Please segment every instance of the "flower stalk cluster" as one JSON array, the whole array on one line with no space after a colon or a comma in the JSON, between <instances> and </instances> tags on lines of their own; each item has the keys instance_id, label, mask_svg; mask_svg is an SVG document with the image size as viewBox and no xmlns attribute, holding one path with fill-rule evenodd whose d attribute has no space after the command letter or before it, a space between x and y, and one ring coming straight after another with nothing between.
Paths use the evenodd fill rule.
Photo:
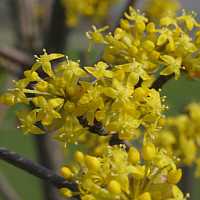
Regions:
<instances>
[{"instance_id":1,"label":"flower stalk cluster","mask_svg":"<svg viewBox=\"0 0 200 200\"><path fill-rule=\"evenodd\" d=\"M183 11L181 16L170 15L170 12L159 20L159 28L156 28L155 22L149 22L149 20L144 14L140 14L139 10L136 11L130 6L130 15L125 12L125 19L120 19L120 27L115 29L114 34L108 33L103 41L103 35L99 33L104 29L95 30L95 32L85 35L90 39L90 43L93 41L99 43L104 43L106 46L102 58L113 67L122 71L118 72L122 78L124 73L134 74L135 83L136 81L137 83L140 77L143 81L149 79L149 76L155 73L162 65L166 67L159 73L166 76L172 74L174 74L177 81L181 72L187 80L194 80L199 79L199 53L198 49L199 45L199 31L196 32L196 38L193 42L192 39L187 32L193 30L194 26L200 27L200 24L196 22L195 18L196 14L193 12L189 12ZM92 39L97 32L99 40L95 39ZM184 23L184 28L178 24Z\"/></svg>"},{"instance_id":2,"label":"flower stalk cluster","mask_svg":"<svg viewBox=\"0 0 200 200\"><path fill-rule=\"evenodd\" d=\"M74 165L69 164L61 169L62 176L70 181L77 183L80 191L75 192L63 187L60 191L63 196L70 197L79 194L82 200L95 200L99 199L112 200L186 200L190 195L184 196L176 184L180 181L182 174L181 169L177 169L176 164L181 162L189 164L195 161L185 150L185 146L191 147L192 155L196 154L197 149L195 143L199 144L198 127L199 114L195 111L200 109L195 103L188 107L190 118L184 115L176 119L166 119L165 125L169 129L157 134L163 126L164 115L163 110L169 108L163 104L166 96L160 97L160 88L147 87L142 83L151 80L153 74L162 67L160 74L164 76L175 76L175 81L179 78L181 71L186 80L196 80L200 78L200 54L198 50L200 43L200 31L196 31L196 37L193 42L188 34L195 26L200 27L194 17L197 15L193 12L186 13L184 9L182 15L177 17L169 14L159 20L159 29L144 15L130 7L130 14L125 13L125 19L120 19L120 27L115 29L114 34L109 33L104 37L102 32L109 28L108 26L98 29L92 25L93 31L87 31L86 36L90 39L89 52L94 42L106 45L103 56L104 61L100 61L93 66L86 66L80 69L80 61L75 62L68 59L60 63L54 72L51 61L55 59L64 58L63 54L55 53L48 54L44 48L44 54L39 57L35 56L36 62L31 69L24 72L25 78L15 81L15 87L0 97L0 101L7 106L12 106L18 103L32 104L36 107L25 116L19 112L15 111L22 125L17 127L22 129L25 135L30 133L37 134L46 133L34 124L40 121L49 132L57 132L53 137L65 145L72 144L77 144L79 140L88 143L91 133L107 137L101 140L95 139L90 146L96 146L95 154L102 157L86 155L80 151L75 151L74 158L81 168L77 169ZM138 129L142 127L144 134L143 142L140 153L135 147L127 148L122 144L109 147L107 153L103 150L108 142L107 138L117 135L119 141L134 139L138 139L141 133ZM41 66L47 77L42 80L37 71ZM97 79L93 82L84 81L79 78L88 78L91 74ZM152 142L146 139L149 137L156 138L155 144L161 146L157 149ZM170 132L171 127L178 130L177 137ZM176 157L181 157L182 161L171 155L173 150ZM193 124L191 130L184 124ZM184 22L184 28L178 25ZM104 145L95 145L102 141ZM200 167L200 160L195 160ZM181 147L176 144L180 140Z\"/></svg>"},{"instance_id":3,"label":"flower stalk cluster","mask_svg":"<svg viewBox=\"0 0 200 200\"><path fill-rule=\"evenodd\" d=\"M141 200L156 200L160 199L165 200L170 200L174 199L185 200L189 195L187 194L185 198L176 184L180 181L182 174L181 169L177 169L175 163L178 159L169 155L167 155L164 149L157 149L151 142L147 142L142 149L141 155L135 147L131 147L127 153L125 150L125 146L121 145L118 146L108 147L108 154L101 158L85 155L79 151L75 151L74 156L75 161L80 165L81 169L77 169L74 165L69 164L62 168L61 171L62 176L67 179L77 183L80 191L79 196L80 194L82 200L90 199L91 200L101 199L112 200L130 200L134 199ZM62 188L60 191L63 196L70 197L79 193L73 192L66 188Z\"/></svg>"},{"instance_id":4,"label":"flower stalk cluster","mask_svg":"<svg viewBox=\"0 0 200 200\"><path fill-rule=\"evenodd\" d=\"M144 87L134 88L138 81L136 72L125 73L120 69L107 70L108 66L106 62L99 62L93 67L85 67L86 70L98 79L93 83L85 81L78 81L78 77L90 77L85 71L79 67L79 61L76 62L68 60L60 63L57 69L53 72L50 61L65 56L60 54L47 54L45 49L43 55L37 59L31 70L24 71L25 78L15 82L15 88L10 90L14 93L5 93L0 99L5 105L10 106L22 102L27 104L31 101L37 108L33 110L25 117L22 113L16 112L22 124L22 129L25 135L29 133L40 134L45 133L34 125L37 121L41 121L48 131L52 132L58 130L59 132L53 137L58 140L67 144L77 144L77 138L88 131L88 126L92 125L95 120L100 123L109 134L119 133L119 139L128 139L134 135L136 129L142 124L146 129L146 136L153 136L157 126L156 125L159 118L163 117L162 112L165 107L162 103L162 98L157 90ZM36 71L41 65L43 70L49 77L41 79ZM83 127L78 118L82 116L86 116L87 121L87 125ZM33 82L32 89L25 88ZM27 93L36 95L32 97L26 97ZM122 72L123 76L119 76ZM151 127L153 123L154 128Z\"/></svg>"}]
</instances>

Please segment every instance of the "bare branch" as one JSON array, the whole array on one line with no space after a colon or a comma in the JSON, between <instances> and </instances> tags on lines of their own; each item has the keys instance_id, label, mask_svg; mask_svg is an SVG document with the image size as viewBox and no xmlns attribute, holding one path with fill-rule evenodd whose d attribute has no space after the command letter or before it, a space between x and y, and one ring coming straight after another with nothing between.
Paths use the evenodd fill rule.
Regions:
<instances>
[{"instance_id":1,"label":"bare branch","mask_svg":"<svg viewBox=\"0 0 200 200\"><path fill-rule=\"evenodd\" d=\"M23 170L45 181L57 188L61 188L65 187L68 188L73 191L78 191L78 189L77 184L68 182L64 178L60 176L48 169L34 162L33 162L26 158L12 151L7 149L4 147L0 146L0 159L1 159Z\"/></svg>"},{"instance_id":2,"label":"bare branch","mask_svg":"<svg viewBox=\"0 0 200 200\"><path fill-rule=\"evenodd\" d=\"M30 69L31 67L35 62L35 61L34 57L30 56L27 54L19 50L6 46L2 44L0 44L0 56L4 57L5 58L9 59L16 62L24 67L24 69Z\"/></svg>"},{"instance_id":3,"label":"bare branch","mask_svg":"<svg viewBox=\"0 0 200 200\"><path fill-rule=\"evenodd\" d=\"M160 89L162 89L163 85L173 77L174 77L174 73L167 76L161 75L153 82L153 83L150 88L153 88L158 91Z\"/></svg>"}]
</instances>

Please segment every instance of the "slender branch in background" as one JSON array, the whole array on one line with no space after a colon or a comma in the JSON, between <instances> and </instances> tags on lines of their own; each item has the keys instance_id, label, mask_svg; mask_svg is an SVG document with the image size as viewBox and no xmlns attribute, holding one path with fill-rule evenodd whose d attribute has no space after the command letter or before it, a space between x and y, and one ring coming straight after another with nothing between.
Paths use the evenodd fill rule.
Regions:
<instances>
[{"instance_id":1,"label":"slender branch in background","mask_svg":"<svg viewBox=\"0 0 200 200\"><path fill-rule=\"evenodd\" d=\"M60 176L48 169L36 163L31 161L24 157L12 151L7 149L4 147L0 146L0 159L1 159L23 170L45 181L57 188L61 188L65 187L68 188L73 191L78 191L78 189L77 184L68 182L64 178Z\"/></svg>"},{"instance_id":2,"label":"slender branch in background","mask_svg":"<svg viewBox=\"0 0 200 200\"><path fill-rule=\"evenodd\" d=\"M167 76L161 75L153 82L153 83L150 88L153 88L158 91L160 89L162 89L163 85L173 77L174 77L174 73Z\"/></svg>"},{"instance_id":3,"label":"slender branch in background","mask_svg":"<svg viewBox=\"0 0 200 200\"><path fill-rule=\"evenodd\" d=\"M29 55L21 51L7 46L2 44L0 44L0 56L5 57L3 58L9 59L23 66L24 69L30 69L30 68L35 62L35 58L33 56L29 56Z\"/></svg>"},{"instance_id":4,"label":"slender branch in background","mask_svg":"<svg viewBox=\"0 0 200 200\"><path fill-rule=\"evenodd\" d=\"M14 189L10 184L2 172L0 170L0 192L5 199L8 200L19 200L21 199Z\"/></svg>"},{"instance_id":5,"label":"slender branch in background","mask_svg":"<svg viewBox=\"0 0 200 200\"><path fill-rule=\"evenodd\" d=\"M4 58L5 57L0 56L0 70L3 69L4 69L9 72L12 76L18 77L22 74L22 70L20 66L21 65L16 64L18 63L13 63L13 62L9 60Z\"/></svg>"},{"instance_id":6,"label":"slender branch in background","mask_svg":"<svg viewBox=\"0 0 200 200\"><path fill-rule=\"evenodd\" d=\"M70 30L69 28L66 28L65 21L65 9L62 7L61 2L62 1L54 1L53 5L52 6L52 11L51 20L48 28L45 27L44 38L44 43L43 41L44 48L48 49L49 52L63 52L65 51L66 41L68 34Z\"/></svg>"}]
</instances>

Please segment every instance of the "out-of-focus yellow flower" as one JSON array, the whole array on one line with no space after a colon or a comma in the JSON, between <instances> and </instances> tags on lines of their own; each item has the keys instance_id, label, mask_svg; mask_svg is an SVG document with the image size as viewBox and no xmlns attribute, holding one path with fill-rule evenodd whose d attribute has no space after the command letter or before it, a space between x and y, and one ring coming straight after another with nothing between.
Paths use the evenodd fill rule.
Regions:
<instances>
[{"instance_id":1,"label":"out-of-focus yellow flower","mask_svg":"<svg viewBox=\"0 0 200 200\"><path fill-rule=\"evenodd\" d=\"M170 16L174 16L177 11L181 8L181 5L179 1L175 0L167 0L169 1L161 0L145 0L145 7L144 9L146 14L149 18L151 21L158 22L160 18L164 17L168 14Z\"/></svg>"},{"instance_id":2,"label":"out-of-focus yellow flower","mask_svg":"<svg viewBox=\"0 0 200 200\"><path fill-rule=\"evenodd\" d=\"M120 2L120 0L108 0L110 1L104 0L97 0L99 1L93 0L87 1L71 0L61 0L62 6L63 6L65 10L66 20L66 26L70 28L74 27L74 26L78 25L79 21L83 18L91 19L95 24L99 24L106 20L109 15L111 7Z\"/></svg>"},{"instance_id":3,"label":"out-of-focus yellow flower","mask_svg":"<svg viewBox=\"0 0 200 200\"><path fill-rule=\"evenodd\" d=\"M199 103L194 102L190 104L183 110L189 114L182 114L176 117L169 117L165 119L163 119L164 123L163 127L160 133L158 133L154 140L151 141L157 146L161 146L169 152L173 152L175 156L179 157L180 158L179 163L189 166L196 162L197 166L195 173L195 176L198 177L200 172L199 167L199 158L200 134L199 129L200 131L199 122L200 117L199 110L200 112L200 107ZM158 158L154 161L156 162L160 162Z\"/></svg>"}]
</instances>

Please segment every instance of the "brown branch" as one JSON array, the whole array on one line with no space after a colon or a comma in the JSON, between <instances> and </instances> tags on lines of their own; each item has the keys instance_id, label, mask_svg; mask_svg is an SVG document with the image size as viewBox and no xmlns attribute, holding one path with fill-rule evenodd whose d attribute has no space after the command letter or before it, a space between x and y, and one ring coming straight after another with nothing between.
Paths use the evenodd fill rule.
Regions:
<instances>
[{"instance_id":1,"label":"brown branch","mask_svg":"<svg viewBox=\"0 0 200 200\"><path fill-rule=\"evenodd\" d=\"M123 144L126 146L126 151L129 151L130 147L134 146L132 145L131 144L131 143L126 140L123 140L119 139L119 132L114 134L113 134L111 138L110 139L109 144L112 146L116 145Z\"/></svg>"},{"instance_id":2,"label":"brown branch","mask_svg":"<svg viewBox=\"0 0 200 200\"><path fill-rule=\"evenodd\" d=\"M163 85L173 77L174 77L174 73L167 76L161 75L153 82L153 83L150 88L151 90L153 88L158 91L160 89L162 89Z\"/></svg>"},{"instance_id":3,"label":"brown branch","mask_svg":"<svg viewBox=\"0 0 200 200\"><path fill-rule=\"evenodd\" d=\"M102 122L98 122L95 118L94 121L91 125L88 125L88 123L87 119L85 115L84 115L80 117L78 117L79 122L84 128L87 127L88 127L88 129L91 133L96 134L100 136L106 136L111 135L108 131L105 131L105 127L103 126ZM126 146L126 150L128 151L132 145L126 140L120 140L119 137L119 131L116 133L112 134L111 140L110 138L109 144L112 146L115 145L124 144Z\"/></svg>"},{"instance_id":4,"label":"brown branch","mask_svg":"<svg viewBox=\"0 0 200 200\"><path fill-rule=\"evenodd\" d=\"M64 188L62 187L68 188L72 191L78 191L78 189L77 184L68 182L64 178L60 176L48 169L34 162L33 162L26 158L12 151L7 149L4 147L0 146L0 159L1 159L23 170L45 181L57 188Z\"/></svg>"},{"instance_id":5,"label":"brown branch","mask_svg":"<svg viewBox=\"0 0 200 200\"><path fill-rule=\"evenodd\" d=\"M110 135L110 133L106 131L105 130L104 126L103 126L102 122L98 122L95 118L94 121L92 124L88 125L88 123L86 115L82 115L84 116L78 117L78 119L80 124L85 128L87 127L90 132L96 134L98 134L100 136L105 136Z\"/></svg>"}]
</instances>

